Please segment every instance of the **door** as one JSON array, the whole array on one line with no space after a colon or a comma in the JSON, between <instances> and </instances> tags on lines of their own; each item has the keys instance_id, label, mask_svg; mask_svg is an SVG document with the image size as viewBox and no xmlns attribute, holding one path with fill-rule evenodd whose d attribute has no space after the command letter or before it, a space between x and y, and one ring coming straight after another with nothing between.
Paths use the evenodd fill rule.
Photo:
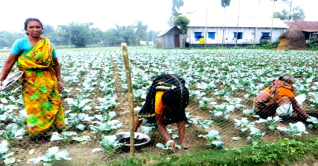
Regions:
<instances>
[{"instance_id":1,"label":"door","mask_svg":"<svg viewBox=\"0 0 318 166\"><path fill-rule=\"evenodd\" d=\"M174 37L175 48L180 48L180 38L179 34L175 34Z\"/></svg>"}]
</instances>

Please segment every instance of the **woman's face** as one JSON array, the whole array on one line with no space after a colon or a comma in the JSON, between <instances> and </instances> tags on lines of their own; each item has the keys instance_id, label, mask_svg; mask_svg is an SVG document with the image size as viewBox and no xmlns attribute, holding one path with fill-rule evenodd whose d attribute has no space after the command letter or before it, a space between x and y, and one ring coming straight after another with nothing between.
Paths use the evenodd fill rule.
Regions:
<instances>
[{"instance_id":1,"label":"woman's face","mask_svg":"<svg viewBox=\"0 0 318 166\"><path fill-rule=\"evenodd\" d=\"M29 36L37 38L41 36L42 32L42 28L39 22L35 21L30 21L29 23L28 21L27 28L26 32L30 35Z\"/></svg>"}]
</instances>

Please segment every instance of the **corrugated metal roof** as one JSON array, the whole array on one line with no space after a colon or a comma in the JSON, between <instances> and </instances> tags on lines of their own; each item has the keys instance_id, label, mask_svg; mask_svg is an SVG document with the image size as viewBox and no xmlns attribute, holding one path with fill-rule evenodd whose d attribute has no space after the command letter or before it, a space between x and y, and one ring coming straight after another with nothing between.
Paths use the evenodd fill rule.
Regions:
<instances>
[{"instance_id":1,"label":"corrugated metal roof","mask_svg":"<svg viewBox=\"0 0 318 166\"><path fill-rule=\"evenodd\" d=\"M285 21L284 23L289 26L289 27L294 26L303 31L310 32L318 32L318 21Z\"/></svg>"},{"instance_id":2,"label":"corrugated metal roof","mask_svg":"<svg viewBox=\"0 0 318 166\"><path fill-rule=\"evenodd\" d=\"M170 27L166 30L160 32L157 36L158 37L162 36L168 32L175 27L179 28L176 26L172 26Z\"/></svg>"},{"instance_id":3,"label":"corrugated metal roof","mask_svg":"<svg viewBox=\"0 0 318 166\"><path fill-rule=\"evenodd\" d=\"M288 28L288 27L283 21L278 18L275 18L272 20L272 18L264 18L256 20L257 19L252 18L248 19L249 18L240 18L239 20L238 27L256 27L268 28L272 27L272 21L273 21L273 28ZM208 19L206 22L205 18L200 18L202 19L189 19L191 20L189 26L190 27L205 27L207 24L207 27L223 27L223 20L220 20ZM237 19L227 19L229 20L225 20L224 25L226 27L237 27Z\"/></svg>"}]
</instances>

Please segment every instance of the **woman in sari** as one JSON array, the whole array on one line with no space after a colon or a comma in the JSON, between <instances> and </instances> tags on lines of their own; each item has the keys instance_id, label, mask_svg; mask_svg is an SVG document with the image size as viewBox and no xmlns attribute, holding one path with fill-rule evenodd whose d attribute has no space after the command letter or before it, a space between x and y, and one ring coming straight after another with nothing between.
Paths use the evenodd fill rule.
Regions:
<instances>
[{"instance_id":1,"label":"woman in sari","mask_svg":"<svg viewBox=\"0 0 318 166\"><path fill-rule=\"evenodd\" d=\"M27 130L32 140L44 141L40 139L46 138L45 133L50 130L55 129L60 132L64 127L64 112L62 106L62 101L60 95L60 93L64 90L62 82L60 68L58 60L56 56L55 49L51 42L46 37L41 37L43 29L42 23L37 18L27 18L24 24L24 29L26 30L27 38L18 39L13 45L9 57L5 62L0 77L0 87L2 86L2 82L7 76L16 62L19 70L24 72L24 79L22 83L22 95L27 115Z\"/></svg>"},{"instance_id":2,"label":"woman in sari","mask_svg":"<svg viewBox=\"0 0 318 166\"><path fill-rule=\"evenodd\" d=\"M292 113L295 112L301 116L302 118L307 119L309 116L305 111L298 103L295 98L294 90L293 86L294 79L292 74L288 73L283 73L277 78L279 79L274 79L272 84L268 87L261 91L256 97L254 102L256 106L255 113L265 120L268 117L273 116L271 117L277 116L285 118L292 116ZM277 125L283 127L287 127L279 122Z\"/></svg>"},{"instance_id":3,"label":"woman in sari","mask_svg":"<svg viewBox=\"0 0 318 166\"><path fill-rule=\"evenodd\" d=\"M179 134L179 140L181 145L186 149L190 147L185 140L185 125L187 120L185 110L189 102L189 92L185 85L185 81L180 77L176 75L172 74L163 74L157 76L152 83L146 98L146 101L142 108L139 112L135 121L135 133L143 121L140 119L146 119L145 123L151 124L152 123L156 123L158 128L160 132L163 136L174 152L175 144L168 132L166 128L167 124L177 123Z\"/></svg>"}]
</instances>

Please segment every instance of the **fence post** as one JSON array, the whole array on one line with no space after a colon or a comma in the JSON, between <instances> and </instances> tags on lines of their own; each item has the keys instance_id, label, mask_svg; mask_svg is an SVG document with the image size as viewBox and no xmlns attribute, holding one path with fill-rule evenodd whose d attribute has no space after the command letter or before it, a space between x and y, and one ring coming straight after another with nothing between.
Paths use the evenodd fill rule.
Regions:
<instances>
[{"instance_id":1,"label":"fence post","mask_svg":"<svg viewBox=\"0 0 318 166\"><path fill-rule=\"evenodd\" d=\"M134 156L134 114L133 97L132 87L131 78L131 71L129 65L129 60L127 50L127 44L125 43L121 43L121 46L123 51L122 55L123 54L124 63L125 67L125 71L127 79L128 97L129 104L130 116L130 158L133 158Z\"/></svg>"}]
</instances>

